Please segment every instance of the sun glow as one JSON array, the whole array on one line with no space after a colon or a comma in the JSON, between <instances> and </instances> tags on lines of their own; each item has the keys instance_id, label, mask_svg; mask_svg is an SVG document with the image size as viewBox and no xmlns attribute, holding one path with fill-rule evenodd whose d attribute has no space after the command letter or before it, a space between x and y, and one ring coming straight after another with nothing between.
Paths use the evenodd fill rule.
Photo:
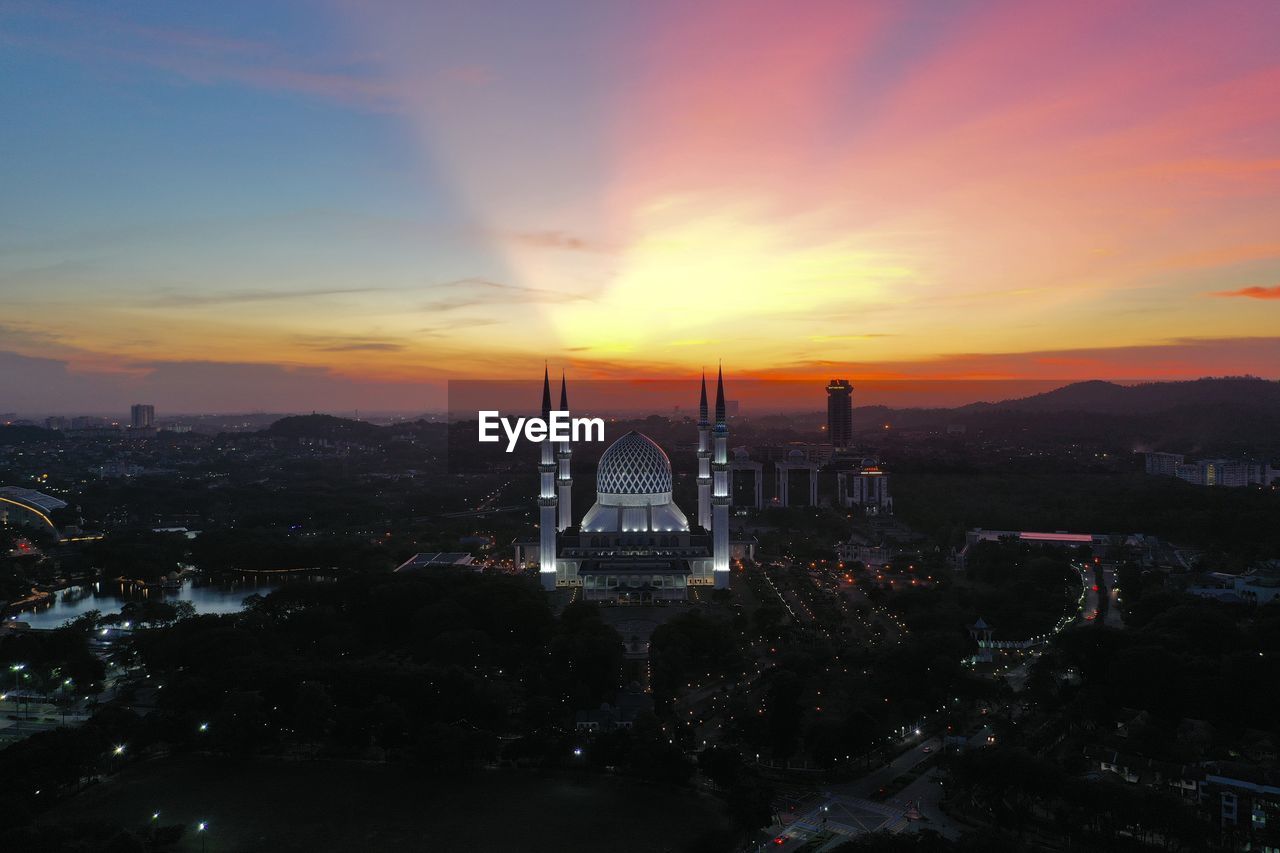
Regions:
<instances>
[{"instance_id":1,"label":"sun glow","mask_svg":"<svg viewBox=\"0 0 1280 853\"><path fill-rule=\"evenodd\" d=\"M848 311L896 297L893 289L909 286L914 273L907 265L861 244L854 238L833 237L818 241L805 223L778 223L758 205L719 206L712 198L664 198L636 212L634 237L619 257L617 273L592 300L560 307L553 318L561 340L571 348L608 356L703 344L731 356L742 344L731 331L736 326L755 334L775 324L780 329L808 321L818 321L824 312Z\"/></svg>"}]
</instances>

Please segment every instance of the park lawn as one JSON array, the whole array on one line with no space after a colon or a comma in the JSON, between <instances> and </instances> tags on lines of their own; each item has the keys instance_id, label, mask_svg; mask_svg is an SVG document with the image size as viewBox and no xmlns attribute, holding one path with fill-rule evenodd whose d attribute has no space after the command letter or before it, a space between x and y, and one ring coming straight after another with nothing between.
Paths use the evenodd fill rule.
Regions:
<instances>
[{"instance_id":1,"label":"park lawn","mask_svg":"<svg viewBox=\"0 0 1280 853\"><path fill-rule=\"evenodd\" d=\"M691 791L679 791L614 777L510 770L480 771L454 779L394 766L339 762L212 758L184 756L138 763L59 806L42 820L110 819L130 828L146 828L153 812L161 811L161 824L185 824L189 828L177 851L201 851L194 824L206 821L206 853L308 851L312 853L370 851L616 851L620 853L679 850L701 834L724 827L723 813L716 802Z\"/></svg>"}]
</instances>

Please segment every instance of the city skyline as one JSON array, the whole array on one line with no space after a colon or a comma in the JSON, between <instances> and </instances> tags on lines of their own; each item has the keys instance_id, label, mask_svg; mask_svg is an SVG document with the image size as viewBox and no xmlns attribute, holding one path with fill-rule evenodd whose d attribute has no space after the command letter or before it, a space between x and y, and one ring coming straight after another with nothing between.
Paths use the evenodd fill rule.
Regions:
<instances>
[{"instance_id":1,"label":"city skyline","mask_svg":"<svg viewBox=\"0 0 1280 853\"><path fill-rule=\"evenodd\" d=\"M1208 4L829 4L798 17L767 4L600 6L375 7L337 2L257 8L8 4L0 23L9 64L0 91L11 120L0 168L6 189L0 240L0 376L5 411L98 411L151 399L164 411L419 409L452 378L517 377L547 354L582 378L686 376L724 356L744 378L893 379L1143 380L1251 373L1277 379L1280 249L1270 224L1280 219L1280 68L1270 44L1280 12L1272 3Z\"/></svg>"},{"instance_id":2,"label":"city skyline","mask_svg":"<svg viewBox=\"0 0 1280 853\"><path fill-rule=\"evenodd\" d=\"M651 0L221 0L0 0L0 798L5 853L420 850L624 853L1280 850L1280 723L1269 689L1280 673L1280 0Z\"/></svg>"}]
</instances>

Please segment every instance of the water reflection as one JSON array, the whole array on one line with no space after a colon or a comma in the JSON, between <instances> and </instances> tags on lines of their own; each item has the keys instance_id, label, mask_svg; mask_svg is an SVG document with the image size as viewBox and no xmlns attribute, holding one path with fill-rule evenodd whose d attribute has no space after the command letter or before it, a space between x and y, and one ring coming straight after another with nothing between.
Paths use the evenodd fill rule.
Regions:
<instances>
[{"instance_id":1,"label":"water reflection","mask_svg":"<svg viewBox=\"0 0 1280 853\"><path fill-rule=\"evenodd\" d=\"M223 614L242 611L244 598L254 594L266 595L281 585L278 579L264 580L261 575L246 574L229 580L213 582L187 578L176 588L151 587L143 589L116 581L104 581L89 585L75 586L59 591L54 597L20 611L7 613L5 619L25 622L35 629L55 628L92 610L98 610L104 615L119 612L127 601L158 600L173 603L188 600L199 614Z\"/></svg>"}]
</instances>

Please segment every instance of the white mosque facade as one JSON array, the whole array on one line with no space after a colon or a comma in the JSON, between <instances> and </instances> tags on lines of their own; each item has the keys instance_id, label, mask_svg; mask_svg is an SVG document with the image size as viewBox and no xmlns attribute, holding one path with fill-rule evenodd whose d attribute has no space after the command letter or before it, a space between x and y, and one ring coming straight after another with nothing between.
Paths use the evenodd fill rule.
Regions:
<instances>
[{"instance_id":1,"label":"white mosque facade","mask_svg":"<svg viewBox=\"0 0 1280 853\"><path fill-rule=\"evenodd\" d=\"M574 527L570 505L572 448L543 442L540 469L538 569L544 589L580 588L585 600L638 604L688 599L690 588L727 588L729 584L730 545L728 523L730 470L723 376L721 371L717 381L714 425L710 420L705 376L702 383L699 417L698 522L693 526L674 500L671 460L658 444L635 430L618 438L601 456L596 473L596 500ZM551 412L550 377L544 373L543 411ZM566 387L562 378L560 410L568 411Z\"/></svg>"}]
</instances>

